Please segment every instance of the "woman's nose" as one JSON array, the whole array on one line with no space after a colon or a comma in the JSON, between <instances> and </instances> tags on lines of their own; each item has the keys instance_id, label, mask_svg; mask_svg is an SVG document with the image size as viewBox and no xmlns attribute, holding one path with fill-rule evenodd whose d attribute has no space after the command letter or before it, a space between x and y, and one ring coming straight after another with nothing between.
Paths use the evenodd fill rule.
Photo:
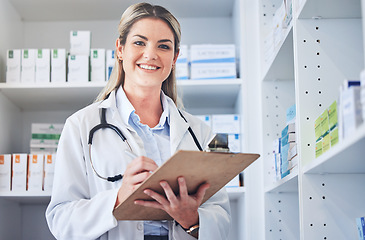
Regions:
<instances>
[{"instance_id":1,"label":"woman's nose","mask_svg":"<svg viewBox=\"0 0 365 240\"><path fill-rule=\"evenodd\" d=\"M144 55L143 55L145 59L150 60L156 60L158 56L157 55L156 49L152 46L148 46L145 48Z\"/></svg>"}]
</instances>

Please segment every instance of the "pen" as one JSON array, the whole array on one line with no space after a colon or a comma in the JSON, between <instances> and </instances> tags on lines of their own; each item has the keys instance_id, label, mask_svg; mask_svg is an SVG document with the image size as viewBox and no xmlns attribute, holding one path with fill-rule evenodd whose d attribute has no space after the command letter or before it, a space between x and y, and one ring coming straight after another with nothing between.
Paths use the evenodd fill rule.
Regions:
<instances>
[{"instance_id":1,"label":"pen","mask_svg":"<svg viewBox=\"0 0 365 240\"><path fill-rule=\"evenodd\" d=\"M125 153L130 157L134 159L138 157L137 155L132 152L128 150L125 150Z\"/></svg>"}]
</instances>

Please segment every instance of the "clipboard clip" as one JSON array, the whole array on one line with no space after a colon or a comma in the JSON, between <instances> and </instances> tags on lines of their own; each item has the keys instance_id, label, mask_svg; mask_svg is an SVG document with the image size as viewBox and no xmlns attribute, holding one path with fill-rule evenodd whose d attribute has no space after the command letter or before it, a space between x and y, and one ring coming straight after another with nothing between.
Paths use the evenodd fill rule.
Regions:
<instances>
[{"instance_id":1,"label":"clipboard clip","mask_svg":"<svg viewBox=\"0 0 365 240\"><path fill-rule=\"evenodd\" d=\"M208 149L205 150L208 152L229 152L228 141L228 134L219 133L215 135L215 136L212 140L208 145Z\"/></svg>"}]
</instances>

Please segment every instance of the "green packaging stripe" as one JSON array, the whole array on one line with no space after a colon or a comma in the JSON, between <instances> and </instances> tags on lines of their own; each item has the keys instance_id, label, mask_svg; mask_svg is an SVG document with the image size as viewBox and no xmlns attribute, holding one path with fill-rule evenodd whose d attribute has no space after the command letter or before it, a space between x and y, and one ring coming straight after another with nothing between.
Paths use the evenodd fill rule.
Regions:
<instances>
[{"instance_id":1,"label":"green packaging stripe","mask_svg":"<svg viewBox=\"0 0 365 240\"><path fill-rule=\"evenodd\" d=\"M42 58L42 49L38 49L38 58Z\"/></svg>"},{"instance_id":2,"label":"green packaging stripe","mask_svg":"<svg viewBox=\"0 0 365 240\"><path fill-rule=\"evenodd\" d=\"M54 140L58 140L60 139L60 135L62 134L32 134L32 139L39 139Z\"/></svg>"},{"instance_id":3,"label":"green packaging stripe","mask_svg":"<svg viewBox=\"0 0 365 240\"><path fill-rule=\"evenodd\" d=\"M13 50L9 50L9 59L12 59L13 57Z\"/></svg>"}]
</instances>

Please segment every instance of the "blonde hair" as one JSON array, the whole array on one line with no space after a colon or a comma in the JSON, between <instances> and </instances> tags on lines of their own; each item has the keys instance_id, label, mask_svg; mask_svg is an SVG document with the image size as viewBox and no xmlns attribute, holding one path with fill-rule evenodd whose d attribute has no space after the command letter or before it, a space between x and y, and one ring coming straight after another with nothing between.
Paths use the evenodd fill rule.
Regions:
<instances>
[{"instance_id":1,"label":"blonde hair","mask_svg":"<svg viewBox=\"0 0 365 240\"><path fill-rule=\"evenodd\" d=\"M141 19L146 18L155 18L160 19L167 23L171 29L173 33L174 37L174 50L175 56L178 52L180 47L181 33L180 25L176 18L165 8L157 5L152 5L148 3L140 3L129 6L122 15L118 28L119 36L119 40L121 45L125 45L127 37L134 23ZM116 55L116 50L115 53L115 62L113 70L107 84L99 94L95 101L100 101L106 99L109 94L115 89L118 89L119 87L124 85L125 73L123 68L122 61L119 61ZM168 96L177 104L177 93L176 86L175 67L173 67L167 79L163 83L161 87L164 93Z\"/></svg>"}]
</instances>

